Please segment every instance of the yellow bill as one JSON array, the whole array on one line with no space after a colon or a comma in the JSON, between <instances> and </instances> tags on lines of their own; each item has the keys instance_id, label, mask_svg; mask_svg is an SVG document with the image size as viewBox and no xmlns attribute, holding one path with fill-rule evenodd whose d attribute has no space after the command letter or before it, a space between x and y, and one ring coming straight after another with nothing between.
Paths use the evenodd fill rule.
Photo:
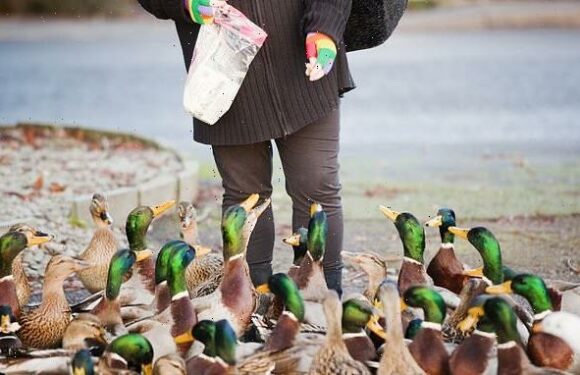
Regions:
<instances>
[{"instance_id":1,"label":"yellow bill","mask_svg":"<svg viewBox=\"0 0 580 375\"><path fill-rule=\"evenodd\" d=\"M143 375L152 375L153 373L153 366L150 362L149 364L144 364L140 367L142 367L142 371L141 371Z\"/></svg>"},{"instance_id":2,"label":"yellow bill","mask_svg":"<svg viewBox=\"0 0 580 375\"><path fill-rule=\"evenodd\" d=\"M163 203L153 206L150 207L153 212L153 217L157 217L168 210L175 205L176 201L174 200L170 200Z\"/></svg>"},{"instance_id":3,"label":"yellow bill","mask_svg":"<svg viewBox=\"0 0 580 375\"><path fill-rule=\"evenodd\" d=\"M194 341L195 341L195 339L192 334L191 331L188 331L184 333L175 337L174 336L174 341L177 345L190 343Z\"/></svg>"},{"instance_id":4,"label":"yellow bill","mask_svg":"<svg viewBox=\"0 0 580 375\"><path fill-rule=\"evenodd\" d=\"M203 246L199 245L201 246L195 246L196 256L197 257L202 257L210 253L211 252L211 248Z\"/></svg>"},{"instance_id":5,"label":"yellow bill","mask_svg":"<svg viewBox=\"0 0 580 375\"><path fill-rule=\"evenodd\" d=\"M380 211L388 218L392 221L395 222L396 218L401 214L398 212L390 209L390 208L380 205L382 206L379 206Z\"/></svg>"},{"instance_id":6,"label":"yellow bill","mask_svg":"<svg viewBox=\"0 0 580 375\"><path fill-rule=\"evenodd\" d=\"M453 226L452 226L448 228L449 232L450 232L459 237L467 240L468 238L468 232L471 230L468 228L460 228Z\"/></svg>"},{"instance_id":7,"label":"yellow bill","mask_svg":"<svg viewBox=\"0 0 580 375\"><path fill-rule=\"evenodd\" d=\"M367 324L367 328L372 332L383 339L384 341L386 338L386 333L384 329L378 322L378 317L374 315L372 315L368 323Z\"/></svg>"},{"instance_id":8,"label":"yellow bill","mask_svg":"<svg viewBox=\"0 0 580 375\"><path fill-rule=\"evenodd\" d=\"M290 236L283 239L282 241L288 245L296 247L300 245L300 235L298 234L294 234Z\"/></svg>"},{"instance_id":9,"label":"yellow bill","mask_svg":"<svg viewBox=\"0 0 580 375\"><path fill-rule=\"evenodd\" d=\"M139 262L149 258L153 255L153 252L151 250L147 249L145 250L137 251L135 252L136 256L136 262Z\"/></svg>"},{"instance_id":10,"label":"yellow bill","mask_svg":"<svg viewBox=\"0 0 580 375\"><path fill-rule=\"evenodd\" d=\"M264 283L266 284L258 285L260 286L256 287L256 292L259 294L265 294L270 293L270 289L268 285L268 284Z\"/></svg>"},{"instance_id":11,"label":"yellow bill","mask_svg":"<svg viewBox=\"0 0 580 375\"><path fill-rule=\"evenodd\" d=\"M442 221L442 217L441 215L437 215L436 217L426 222L425 225L428 227L439 227L443 224Z\"/></svg>"},{"instance_id":12,"label":"yellow bill","mask_svg":"<svg viewBox=\"0 0 580 375\"><path fill-rule=\"evenodd\" d=\"M478 267L473 269L463 271L463 275L471 277L479 278L483 278L484 276L483 269L483 265L482 267Z\"/></svg>"},{"instance_id":13,"label":"yellow bill","mask_svg":"<svg viewBox=\"0 0 580 375\"><path fill-rule=\"evenodd\" d=\"M509 294L513 293L512 287L511 286L512 282L511 281L507 281L503 283L498 285L488 286L486 289L486 293L491 294L497 295L498 294Z\"/></svg>"},{"instance_id":14,"label":"yellow bill","mask_svg":"<svg viewBox=\"0 0 580 375\"><path fill-rule=\"evenodd\" d=\"M240 205L246 212L250 212L256 205L260 198L259 194L255 193L249 196L245 201L243 201Z\"/></svg>"},{"instance_id":15,"label":"yellow bill","mask_svg":"<svg viewBox=\"0 0 580 375\"><path fill-rule=\"evenodd\" d=\"M314 216L315 213L322 211L322 206L318 203L315 202L311 204L310 211L310 215L311 217Z\"/></svg>"}]
</instances>

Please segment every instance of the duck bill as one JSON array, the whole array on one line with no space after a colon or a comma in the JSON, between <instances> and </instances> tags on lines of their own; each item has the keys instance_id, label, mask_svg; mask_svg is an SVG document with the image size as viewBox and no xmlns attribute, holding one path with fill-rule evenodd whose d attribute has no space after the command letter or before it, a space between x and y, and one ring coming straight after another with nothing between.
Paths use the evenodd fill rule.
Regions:
<instances>
[{"instance_id":1,"label":"duck bill","mask_svg":"<svg viewBox=\"0 0 580 375\"><path fill-rule=\"evenodd\" d=\"M378 319L379 319L377 316L373 315L367 324L367 328L378 336L384 340L386 339L386 333L383 327L378 323Z\"/></svg>"},{"instance_id":2,"label":"duck bill","mask_svg":"<svg viewBox=\"0 0 580 375\"><path fill-rule=\"evenodd\" d=\"M246 200L239 204L248 213L252 211L252 210L256 205L260 198L259 194L255 193L249 196Z\"/></svg>"},{"instance_id":3,"label":"duck bill","mask_svg":"<svg viewBox=\"0 0 580 375\"><path fill-rule=\"evenodd\" d=\"M457 328L464 333L472 330L478 322L479 320L477 315L470 313L469 313L466 318L461 321L457 324Z\"/></svg>"},{"instance_id":4,"label":"duck bill","mask_svg":"<svg viewBox=\"0 0 580 375\"><path fill-rule=\"evenodd\" d=\"M144 375L152 375L153 373L153 367L151 363L147 364L144 364L140 367L142 367L141 372Z\"/></svg>"},{"instance_id":5,"label":"duck bill","mask_svg":"<svg viewBox=\"0 0 580 375\"><path fill-rule=\"evenodd\" d=\"M317 212L321 212L323 210L321 205L320 204L315 202L316 203L312 203L310 209L310 216L313 217Z\"/></svg>"},{"instance_id":6,"label":"duck bill","mask_svg":"<svg viewBox=\"0 0 580 375\"><path fill-rule=\"evenodd\" d=\"M434 218L430 220L425 223L425 226L430 227L440 227L442 224L442 217L443 216L439 215Z\"/></svg>"},{"instance_id":7,"label":"duck bill","mask_svg":"<svg viewBox=\"0 0 580 375\"><path fill-rule=\"evenodd\" d=\"M113 223L113 221L112 217L108 211L105 211L101 213L100 216L101 221L102 221L108 225L112 225Z\"/></svg>"},{"instance_id":8,"label":"duck bill","mask_svg":"<svg viewBox=\"0 0 580 375\"><path fill-rule=\"evenodd\" d=\"M259 294L265 294L270 293L270 289L268 285L269 284L263 284L256 287L256 292Z\"/></svg>"},{"instance_id":9,"label":"duck bill","mask_svg":"<svg viewBox=\"0 0 580 375\"><path fill-rule=\"evenodd\" d=\"M147 249L145 250L137 251L135 252L136 256L136 262L139 262L145 260L149 258L153 255L153 252L151 250Z\"/></svg>"},{"instance_id":10,"label":"duck bill","mask_svg":"<svg viewBox=\"0 0 580 375\"><path fill-rule=\"evenodd\" d=\"M468 232L471 230L467 228L460 228L453 226L452 226L448 228L448 231L459 237L467 240L468 238Z\"/></svg>"},{"instance_id":11,"label":"duck bill","mask_svg":"<svg viewBox=\"0 0 580 375\"><path fill-rule=\"evenodd\" d=\"M476 278L484 278L483 267L479 267L477 268L463 271L463 275Z\"/></svg>"},{"instance_id":12,"label":"duck bill","mask_svg":"<svg viewBox=\"0 0 580 375\"><path fill-rule=\"evenodd\" d=\"M34 233L27 237L27 244L29 247L37 245L41 245L50 241L54 238L54 236L39 231L35 231Z\"/></svg>"},{"instance_id":13,"label":"duck bill","mask_svg":"<svg viewBox=\"0 0 580 375\"><path fill-rule=\"evenodd\" d=\"M211 252L211 248L203 246L195 246L195 253L196 257L202 257L210 253Z\"/></svg>"},{"instance_id":14,"label":"duck bill","mask_svg":"<svg viewBox=\"0 0 580 375\"><path fill-rule=\"evenodd\" d=\"M175 200L170 200L163 203L154 206L150 206L150 208L153 212L153 217L157 217L159 216L174 206L176 202Z\"/></svg>"},{"instance_id":15,"label":"duck bill","mask_svg":"<svg viewBox=\"0 0 580 375\"><path fill-rule=\"evenodd\" d=\"M195 339L192 334L191 331L188 331L178 336L174 337L174 341L176 345L187 344L192 342L196 340Z\"/></svg>"},{"instance_id":16,"label":"duck bill","mask_svg":"<svg viewBox=\"0 0 580 375\"><path fill-rule=\"evenodd\" d=\"M282 241L286 244L291 246L296 247L300 245L300 235L298 234L294 234L290 236L283 239Z\"/></svg>"},{"instance_id":17,"label":"duck bill","mask_svg":"<svg viewBox=\"0 0 580 375\"><path fill-rule=\"evenodd\" d=\"M381 205L380 207L379 205L379 210L388 218L392 221L395 222L397 218L400 214L399 212L390 209L390 208Z\"/></svg>"},{"instance_id":18,"label":"duck bill","mask_svg":"<svg viewBox=\"0 0 580 375\"><path fill-rule=\"evenodd\" d=\"M503 283L498 285L488 286L485 291L486 293L491 294L497 295L500 294L509 294L513 293L512 286L511 287L512 283L511 281L507 281Z\"/></svg>"},{"instance_id":19,"label":"duck bill","mask_svg":"<svg viewBox=\"0 0 580 375\"><path fill-rule=\"evenodd\" d=\"M400 310L403 311L407 309L408 308L410 307L406 304L406 303L402 297L399 298L400 306Z\"/></svg>"}]
</instances>

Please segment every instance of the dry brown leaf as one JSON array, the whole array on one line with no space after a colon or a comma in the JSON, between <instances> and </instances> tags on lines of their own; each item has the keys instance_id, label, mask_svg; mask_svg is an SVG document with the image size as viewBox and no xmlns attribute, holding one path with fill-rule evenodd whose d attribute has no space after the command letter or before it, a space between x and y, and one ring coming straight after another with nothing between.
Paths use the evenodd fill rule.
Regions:
<instances>
[{"instance_id":1,"label":"dry brown leaf","mask_svg":"<svg viewBox=\"0 0 580 375\"><path fill-rule=\"evenodd\" d=\"M55 182L53 182L52 184L51 182L49 189L51 193L58 193L62 192L66 190L66 186L63 185Z\"/></svg>"},{"instance_id":2,"label":"dry brown leaf","mask_svg":"<svg viewBox=\"0 0 580 375\"><path fill-rule=\"evenodd\" d=\"M44 184L44 179L43 175L39 175L33 184L32 187L35 191L39 191L43 188Z\"/></svg>"}]
</instances>

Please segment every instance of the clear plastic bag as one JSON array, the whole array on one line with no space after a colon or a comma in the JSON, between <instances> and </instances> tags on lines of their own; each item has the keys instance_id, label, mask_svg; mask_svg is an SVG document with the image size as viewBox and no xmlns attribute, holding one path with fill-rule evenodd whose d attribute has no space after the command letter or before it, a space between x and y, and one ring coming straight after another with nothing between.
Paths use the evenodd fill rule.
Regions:
<instances>
[{"instance_id":1,"label":"clear plastic bag","mask_svg":"<svg viewBox=\"0 0 580 375\"><path fill-rule=\"evenodd\" d=\"M186 111L196 118L208 124L213 125L229 110L239 90L251 63L263 44L267 36L266 32L245 17L245 15L232 6L227 4L215 10L214 24L205 25L201 27L195 47L185 86L183 102Z\"/></svg>"}]
</instances>

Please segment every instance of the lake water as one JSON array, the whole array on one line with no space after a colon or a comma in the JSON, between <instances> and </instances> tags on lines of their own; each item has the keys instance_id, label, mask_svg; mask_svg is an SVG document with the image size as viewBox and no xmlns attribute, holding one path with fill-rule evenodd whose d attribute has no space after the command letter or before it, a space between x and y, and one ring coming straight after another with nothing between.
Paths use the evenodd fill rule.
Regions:
<instances>
[{"instance_id":1,"label":"lake water","mask_svg":"<svg viewBox=\"0 0 580 375\"><path fill-rule=\"evenodd\" d=\"M419 147L438 148L452 145L465 148L466 152L475 148L495 148L538 150L551 156L578 157L580 153L580 30L517 30L513 31L490 31L422 33L398 33L383 47L350 55L351 69L359 87L343 99L343 149L346 156L355 153L373 155L379 150ZM204 158L209 158L209 147L192 144L191 121L180 106L185 72L175 31L171 23L146 18L133 21L24 22L2 21L0 28L0 123L31 121L77 124L98 128L136 133L175 144Z\"/></svg>"}]
</instances>

